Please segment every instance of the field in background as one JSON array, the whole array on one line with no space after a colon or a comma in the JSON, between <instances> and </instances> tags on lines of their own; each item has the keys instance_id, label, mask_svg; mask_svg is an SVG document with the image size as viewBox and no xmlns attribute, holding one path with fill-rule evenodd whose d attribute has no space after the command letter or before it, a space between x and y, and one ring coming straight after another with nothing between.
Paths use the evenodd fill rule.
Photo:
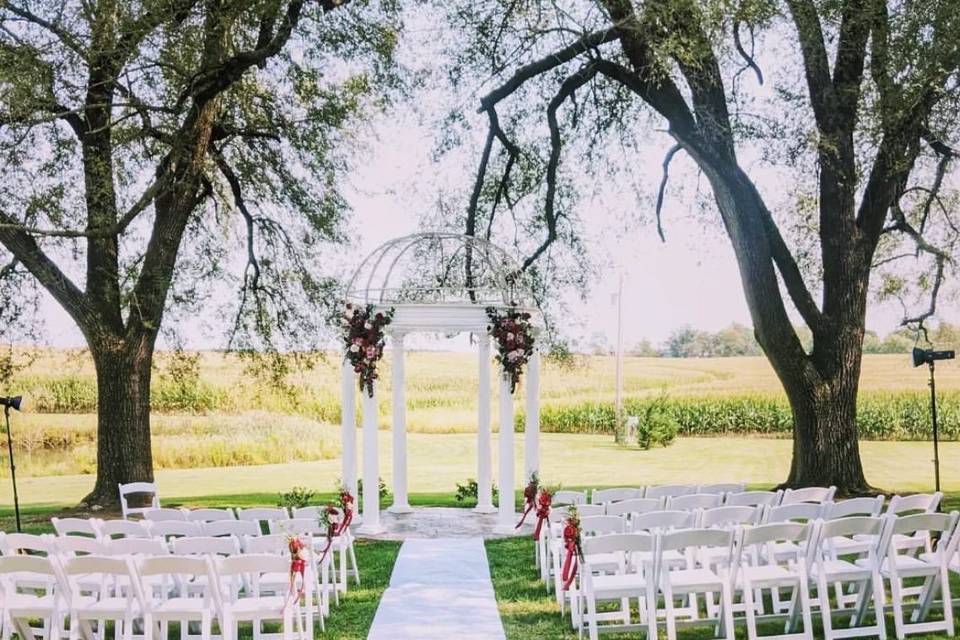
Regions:
<instances>
[{"instance_id":1,"label":"field in background","mask_svg":"<svg viewBox=\"0 0 960 640\"><path fill-rule=\"evenodd\" d=\"M157 469L229 466L332 459L339 457L339 366L333 353L312 370L293 375L282 388L275 388L245 369L246 364L232 356L209 352L200 354L196 369L187 373L171 368L169 355L161 355L154 377L153 400L154 457ZM790 429L789 411L775 376L764 357L702 359L625 358L624 390L628 410L665 393L686 435L758 434L785 435ZM27 370L19 372L4 393L23 393L24 413L13 416L22 475L78 474L92 472L95 458L96 390L92 364L84 351L44 350ZM475 353L419 352L407 354L407 420L410 433L472 433L476 424L477 357ZM615 361L609 356L582 356L566 367L545 359L542 377L542 426L545 431L576 433L610 433L612 427ZM926 368L914 369L903 355L866 355L862 380L861 430L867 437L911 439L926 438ZM938 368L943 430L946 438L960 438L960 368L951 362ZM379 407L382 427L388 428L391 414L390 355L384 359ZM523 408L521 387L516 408Z\"/></svg>"}]
</instances>

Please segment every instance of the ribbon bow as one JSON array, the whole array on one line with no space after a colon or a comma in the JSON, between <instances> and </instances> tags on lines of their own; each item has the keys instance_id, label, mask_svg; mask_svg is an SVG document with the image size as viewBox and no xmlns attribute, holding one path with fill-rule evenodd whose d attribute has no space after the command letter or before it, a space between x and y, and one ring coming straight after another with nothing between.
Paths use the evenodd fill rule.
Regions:
<instances>
[{"instance_id":1,"label":"ribbon bow","mask_svg":"<svg viewBox=\"0 0 960 640\"><path fill-rule=\"evenodd\" d=\"M562 569L563 591L568 590L577 575L579 562L579 558L582 554L580 546L580 532L579 527L571 524L567 524L564 529L563 533L564 543L566 553Z\"/></svg>"}]
</instances>

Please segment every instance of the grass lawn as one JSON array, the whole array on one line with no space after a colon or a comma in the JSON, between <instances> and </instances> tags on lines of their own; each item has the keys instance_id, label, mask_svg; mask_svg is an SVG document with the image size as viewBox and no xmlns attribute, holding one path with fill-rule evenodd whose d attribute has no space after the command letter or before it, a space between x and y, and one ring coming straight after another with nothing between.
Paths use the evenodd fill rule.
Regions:
<instances>
[{"instance_id":1,"label":"grass lawn","mask_svg":"<svg viewBox=\"0 0 960 640\"><path fill-rule=\"evenodd\" d=\"M739 437L682 438L669 447L647 451L615 445L609 436L557 434L541 434L542 479L549 484L577 483L592 486L636 485L675 482L742 480L756 486L770 487L786 479L792 447L789 440ZM339 459L311 462L214 468L160 470L155 473L164 500L200 495L224 497L247 493L274 494L300 484L322 491L331 491L342 472ZM476 475L476 434L408 434L409 490L413 493L453 493L456 484ZM929 491L932 487L932 446L926 442L862 441L861 452L868 479L876 487L891 491ZM20 500L25 504L65 505L79 502L94 484L90 475L19 477ZM949 491L960 490L960 443L950 442L941 444L941 469L944 488ZM383 430L380 434L380 474L389 486L392 480L392 433ZM0 478L0 506L13 504L10 483ZM517 438L516 466L518 482L522 482L522 437ZM495 470L497 446L494 441Z\"/></svg>"}]
</instances>

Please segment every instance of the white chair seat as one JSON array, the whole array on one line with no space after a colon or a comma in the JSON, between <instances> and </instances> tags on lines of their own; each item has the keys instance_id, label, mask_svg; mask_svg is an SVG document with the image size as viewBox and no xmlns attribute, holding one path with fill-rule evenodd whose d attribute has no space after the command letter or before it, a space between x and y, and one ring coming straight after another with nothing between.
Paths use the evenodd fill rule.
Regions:
<instances>
[{"instance_id":1,"label":"white chair seat","mask_svg":"<svg viewBox=\"0 0 960 640\"><path fill-rule=\"evenodd\" d=\"M779 565L763 565L759 566L749 566L741 567L738 577L737 583L740 588L747 579L752 584L759 587L768 583L777 584L797 579L797 576Z\"/></svg>"},{"instance_id":2,"label":"white chair seat","mask_svg":"<svg viewBox=\"0 0 960 640\"><path fill-rule=\"evenodd\" d=\"M846 560L838 559L834 560L826 559L820 563L813 566L810 571L811 577L818 578L821 567L828 581L853 581L871 577L868 560L864 559L864 564L855 564Z\"/></svg>"},{"instance_id":3,"label":"white chair seat","mask_svg":"<svg viewBox=\"0 0 960 640\"><path fill-rule=\"evenodd\" d=\"M872 537L867 537L861 536L860 539L845 537L836 537L831 540L831 546L836 555L846 555L863 554L870 551L874 542Z\"/></svg>"},{"instance_id":4,"label":"white chair seat","mask_svg":"<svg viewBox=\"0 0 960 640\"><path fill-rule=\"evenodd\" d=\"M211 610L213 607L202 598L174 597L159 602L153 611L154 615L168 615L185 613L190 614L196 614L201 613L206 610Z\"/></svg>"},{"instance_id":5,"label":"white chair seat","mask_svg":"<svg viewBox=\"0 0 960 640\"><path fill-rule=\"evenodd\" d=\"M709 587L714 587L716 591L720 590L724 581L715 573L709 569L699 568L687 569L673 570L668 572L662 576L662 581L668 581L674 592L681 592L686 590L709 591Z\"/></svg>"},{"instance_id":6,"label":"white chair seat","mask_svg":"<svg viewBox=\"0 0 960 640\"><path fill-rule=\"evenodd\" d=\"M590 555L587 559L593 569L600 571L614 571L618 569L620 565L621 555L616 553L599 553Z\"/></svg>"},{"instance_id":7,"label":"white chair seat","mask_svg":"<svg viewBox=\"0 0 960 640\"><path fill-rule=\"evenodd\" d=\"M633 573L629 574L595 575L591 577L593 589L598 598L615 598L623 596L632 596L636 594L638 590L646 589L646 579L640 574Z\"/></svg>"},{"instance_id":8,"label":"white chair seat","mask_svg":"<svg viewBox=\"0 0 960 640\"><path fill-rule=\"evenodd\" d=\"M131 602L125 597L109 597L98 599L90 597L82 597L78 599L75 597L73 605L78 611L81 617L88 619L109 618L113 617L122 618L128 611L132 611L135 617L140 616L140 606L135 600Z\"/></svg>"},{"instance_id":9,"label":"white chair seat","mask_svg":"<svg viewBox=\"0 0 960 640\"><path fill-rule=\"evenodd\" d=\"M25 593L15 593L5 597L4 607L8 612L16 617L26 617L30 616L43 617L48 616L51 611L55 608L56 603L54 595L40 595Z\"/></svg>"},{"instance_id":10,"label":"white chair seat","mask_svg":"<svg viewBox=\"0 0 960 640\"><path fill-rule=\"evenodd\" d=\"M918 558L898 554L895 559L895 566L897 571L900 576L905 578L929 575L936 571L936 566L929 564ZM881 574L886 577L890 575L890 557L883 559L880 569ZM856 564L863 567L869 566L869 559L857 559Z\"/></svg>"}]
</instances>

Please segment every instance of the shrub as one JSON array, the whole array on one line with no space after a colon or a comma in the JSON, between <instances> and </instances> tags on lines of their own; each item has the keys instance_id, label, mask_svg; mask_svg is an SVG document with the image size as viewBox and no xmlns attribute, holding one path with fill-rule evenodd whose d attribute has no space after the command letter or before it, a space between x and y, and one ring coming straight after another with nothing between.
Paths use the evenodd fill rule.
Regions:
<instances>
[{"instance_id":1,"label":"shrub","mask_svg":"<svg viewBox=\"0 0 960 640\"><path fill-rule=\"evenodd\" d=\"M381 506L384 506L390 495L390 493L386 483L382 477L378 477L378 490L379 502ZM358 496L355 496L358 505L358 509L362 510L363 494L363 482L362 478L358 478L357 485ZM340 482L338 479L338 486L340 486Z\"/></svg>"},{"instance_id":2,"label":"shrub","mask_svg":"<svg viewBox=\"0 0 960 640\"><path fill-rule=\"evenodd\" d=\"M302 508L310 505L317 493L302 486L295 486L288 491L279 493L277 506L287 508Z\"/></svg>"},{"instance_id":3,"label":"shrub","mask_svg":"<svg viewBox=\"0 0 960 640\"><path fill-rule=\"evenodd\" d=\"M473 478L469 478L464 485L457 482L457 486L455 498L458 503L476 503L478 499L478 482ZM495 503L498 499L498 490L495 483L492 486L492 496Z\"/></svg>"},{"instance_id":4,"label":"shrub","mask_svg":"<svg viewBox=\"0 0 960 640\"><path fill-rule=\"evenodd\" d=\"M675 440L678 430L678 421L670 411L666 396L662 396L646 405L642 414L638 415L637 434L637 441L642 449L648 450L654 446L668 446Z\"/></svg>"}]
</instances>

